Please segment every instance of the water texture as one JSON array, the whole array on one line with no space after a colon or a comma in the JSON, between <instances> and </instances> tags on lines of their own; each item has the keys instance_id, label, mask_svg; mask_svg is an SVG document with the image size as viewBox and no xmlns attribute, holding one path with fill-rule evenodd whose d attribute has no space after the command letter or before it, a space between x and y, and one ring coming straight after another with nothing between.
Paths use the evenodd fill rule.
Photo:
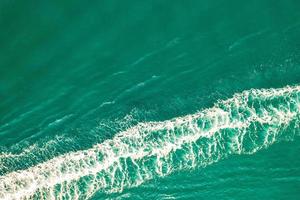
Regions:
<instances>
[{"instance_id":1,"label":"water texture","mask_svg":"<svg viewBox=\"0 0 300 200\"><path fill-rule=\"evenodd\" d=\"M225 1L136 1L122 2L113 0L93 2L76 1L26 2L5 0L0 2L0 183L0 199L11 200L23 199L218 199L300 199L300 136L300 2L292 0L256 0L247 2L235 0Z\"/></svg>"}]
</instances>

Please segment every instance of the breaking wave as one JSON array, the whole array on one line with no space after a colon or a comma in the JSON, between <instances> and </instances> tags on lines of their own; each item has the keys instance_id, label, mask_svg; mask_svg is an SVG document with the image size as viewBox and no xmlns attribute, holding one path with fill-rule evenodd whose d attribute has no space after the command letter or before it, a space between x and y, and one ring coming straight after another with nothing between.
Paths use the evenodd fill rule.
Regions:
<instances>
[{"instance_id":1,"label":"breaking wave","mask_svg":"<svg viewBox=\"0 0 300 200\"><path fill-rule=\"evenodd\" d=\"M184 170L205 166L226 157L231 154L251 154L276 142L284 140L290 140L299 134L300 106L300 86L287 86L279 89L254 89L242 92L225 101L219 101L211 108L205 109L194 114L161 122L152 122L142 123L117 134L112 138L94 146L90 149L67 153L23 170L11 172L0 177L0 199L82 199L89 198L98 191L102 191L108 193L121 191L126 188L137 186L148 180L158 177L163 177L175 171Z\"/></svg>"}]
</instances>

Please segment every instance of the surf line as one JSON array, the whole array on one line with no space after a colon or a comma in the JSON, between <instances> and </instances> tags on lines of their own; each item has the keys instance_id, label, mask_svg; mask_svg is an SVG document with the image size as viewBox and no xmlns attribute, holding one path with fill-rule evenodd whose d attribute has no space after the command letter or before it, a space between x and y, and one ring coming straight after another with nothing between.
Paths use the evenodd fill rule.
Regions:
<instances>
[{"instance_id":1,"label":"surf line","mask_svg":"<svg viewBox=\"0 0 300 200\"><path fill-rule=\"evenodd\" d=\"M300 105L300 85L273 89L253 89L235 94L232 98L222 101L217 101L213 107L202 110L196 113L160 122L152 122L142 123L117 134L112 138L94 146L90 149L67 153L23 170L12 172L0 177L0 199L76 199L89 198L99 190L107 193L120 192L126 188L135 187L153 178L166 176L175 171L204 167L226 157L231 154L252 154L261 149L266 148L272 144L284 140L290 140L299 135Z\"/></svg>"}]
</instances>

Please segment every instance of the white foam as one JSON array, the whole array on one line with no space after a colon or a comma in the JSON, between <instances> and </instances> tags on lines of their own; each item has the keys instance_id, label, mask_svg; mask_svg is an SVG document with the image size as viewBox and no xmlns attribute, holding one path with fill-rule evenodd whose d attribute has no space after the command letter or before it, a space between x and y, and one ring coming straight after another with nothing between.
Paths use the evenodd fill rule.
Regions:
<instances>
[{"instance_id":1,"label":"white foam","mask_svg":"<svg viewBox=\"0 0 300 200\"><path fill-rule=\"evenodd\" d=\"M14 199L32 199L37 196L43 199L61 199L65 198L76 199L80 197L89 197L99 190L106 192L121 192L124 188L136 186L156 176L164 176L176 170L203 166L216 161L231 153L253 153L260 149L269 145L280 139L285 129L289 127L290 122L299 118L299 110L300 86L287 87L277 89L250 90L239 94L235 94L233 98L217 102L214 107L206 109L194 114L161 122L155 122L141 123L125 131L116 134L113 138L96 145L89 149L65 154L24 170L12 172L0 177L0 198L9 200ZM260 130L261 125L265 133L262 138L255 138L256 132Z\"/></svg>"}]
</instances>

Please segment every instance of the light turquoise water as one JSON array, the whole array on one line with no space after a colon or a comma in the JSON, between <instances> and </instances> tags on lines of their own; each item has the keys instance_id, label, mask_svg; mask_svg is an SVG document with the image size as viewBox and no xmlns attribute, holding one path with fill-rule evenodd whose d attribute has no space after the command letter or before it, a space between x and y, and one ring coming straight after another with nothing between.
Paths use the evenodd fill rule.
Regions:
<instances>
[{"instance_id":1,"label":"light turquoise water","mask_svg":"<svg viewBox=\"0 0 300 200\"><path fill-rule=\"evenodd\" d=\"M28 2L3 0L0 5L0 199L209 199L300 199L300 137L300 2L293 0L256 0L247 2L235 0L225 1L133 1L123 2L110 0L94 2L74 1Z\"/></svg>"}]
</instances>

